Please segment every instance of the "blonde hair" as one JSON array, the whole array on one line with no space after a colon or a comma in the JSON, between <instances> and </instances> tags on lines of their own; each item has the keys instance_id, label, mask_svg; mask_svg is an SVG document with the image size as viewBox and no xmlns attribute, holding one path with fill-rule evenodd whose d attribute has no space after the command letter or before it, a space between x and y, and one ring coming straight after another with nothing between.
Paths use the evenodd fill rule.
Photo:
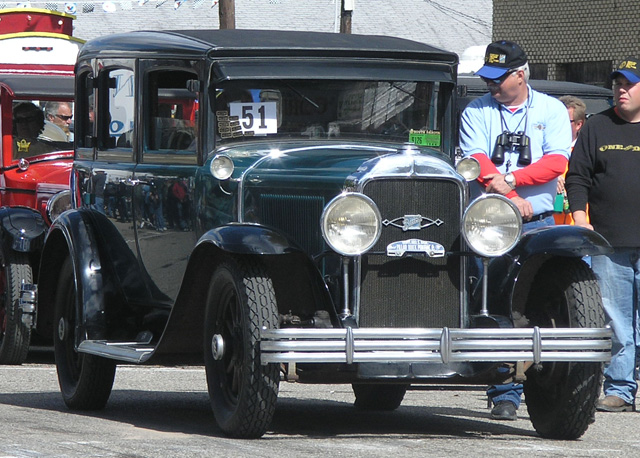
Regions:
<instances>
[{"instance_id":1,"label":"blonde hair","mask_svg":"<svg viewBox=\"0 0 640 458\"><path fill-rule=\"evenodd\" d=\"M586 104L579 98L575 96L570 95L566 95L559 98L560 101L565 105L567 109L572 107L573 111L573 116L574 120L580 120L584 122L586 119Z\"/></svg>"}]
</instances>

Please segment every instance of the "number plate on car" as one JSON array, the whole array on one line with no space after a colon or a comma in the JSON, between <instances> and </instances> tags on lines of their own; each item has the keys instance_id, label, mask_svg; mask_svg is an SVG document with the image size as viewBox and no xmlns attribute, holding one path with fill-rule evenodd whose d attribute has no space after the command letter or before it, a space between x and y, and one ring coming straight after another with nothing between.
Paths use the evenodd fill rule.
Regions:
<instances>
[{"instance_id":1,"label":"number plate on car","mask_svg":"<svg viewBox=\"0 0 640 458\"><path fill-rule=\"evenodd\" d=\"M394 257L401 257L409 253L421 253L429 257L444 257L445 253L445 248L439 243L417 239L409 239L407 240L399 241L391 243L387 246L387 256Z\"/></svg>"}]
</instances>

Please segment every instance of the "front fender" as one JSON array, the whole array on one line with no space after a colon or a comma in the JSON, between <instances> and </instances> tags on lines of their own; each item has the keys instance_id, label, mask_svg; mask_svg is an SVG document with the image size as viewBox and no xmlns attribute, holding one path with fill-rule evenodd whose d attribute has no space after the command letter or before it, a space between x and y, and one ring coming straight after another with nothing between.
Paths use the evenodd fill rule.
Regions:
<instances>
[{"instance_id":1,"label":"front fender","mask_svg":"<svg viewBox=\"0 0 640 458\"><path fill-rule=\"evenodd\" d=\"M560 256L581 257L589 255L593 256L611 253L613 249L605 238L597 232L581 227L570 225L558 225L556 226L542 227L526 232L521 238L519 242L509 255L518 258L523 263L530 257L540 254L547 254Z\"/></svg>"},{"instance_id":2,"label":"front fender","mask_svg":"<svg viewBox=\"0 0 640 458\"><path fill-rule=\"evenodd\" d=\"M81 210L69 210L58 217L48 232L43 249L40 266L40 277L38 285L38 332L44 335L50 335L56 325L53 320L55 301L58 285L58 274L66 257L70 256L72 260L76 293L75 303L77 329L76 336L95 339L103 336L106 328L104 308L104 286L101 261L95 230L88 212ZM86 323L90 323L89 329Z\"/></svg>"},{"instance_id":3,"label":"front fender","mask_svg":"<svg viewBox=\"0 0 640 458\"><path fill-rule=\"evenodd\" d=\"M156 354L199 351L202 347L202 326L210 281L218 263L227 256L259 256L271 276L278 299L278 307L281 314L291 313L312 316L316 310L327 310L333 318L337 321L330 297L319 272L313 265L312 261L294 241L275 229L254 224L232 223L210 230L202 236L190 256L182 285Z\"/></svg>"},{"instance_id":4,"label":"front fender","mask_svg":"<svg viewBox=\"0 0 640 458\"><path fill-rule=\"evenodd\" d=\"M294 241L275 229L260 225L243 223L231 223L227 225L218 227L209 231L202 236L198 242L198 245L205 243L211 243L225 252L236 254L250 254L271 255L286 254L303 251Z\"/></svg>"},{"instance_id":5,"label":"front fender","mask_svg":"<svg viewBox=\"0 0 640 458\"><path fill-rule=\"evenodd\" d=\"M33 209L26 207L2 207L0 210L0 224L5 242L5 246L9 247L15 251L28 253L41 249L43 245L47 229L47 225L39 212Z\"/></svg>"},{"instance_id":6,"label":"front fender","mask_svg":"<svg viewBox=\"0 0 640 458\"><path fill-rule=\"evenodd\" d=\"M511 310L523 307L529 293L529 289L534 277L542 263L553 257L570 257L579 258L610 253L613 249L606 239L597 232L585 228L569 225L560 225L539 228L526 232L515 247L507 255L491 260L489 265L488 288L488 301L490 312L498 315L511 316Z\"/></svg>"}]
</instances>

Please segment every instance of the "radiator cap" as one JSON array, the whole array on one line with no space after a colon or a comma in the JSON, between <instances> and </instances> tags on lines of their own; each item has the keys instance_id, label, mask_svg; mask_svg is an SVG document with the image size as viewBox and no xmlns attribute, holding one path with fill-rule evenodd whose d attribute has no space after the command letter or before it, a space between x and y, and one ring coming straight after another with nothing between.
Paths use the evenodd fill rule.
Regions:
<instances>
[{"instance_id":1,"label":"radiator cap","mask_svg":"<svg viewBox=\"0 0 640 458\"><path fill-rule=\"evenodd\" d=\"M406 154L410 155L419 154L420 150L415 144L410 142L405 142L402 146L398 151L399 154Z\"/></svg>"}]
</instances>

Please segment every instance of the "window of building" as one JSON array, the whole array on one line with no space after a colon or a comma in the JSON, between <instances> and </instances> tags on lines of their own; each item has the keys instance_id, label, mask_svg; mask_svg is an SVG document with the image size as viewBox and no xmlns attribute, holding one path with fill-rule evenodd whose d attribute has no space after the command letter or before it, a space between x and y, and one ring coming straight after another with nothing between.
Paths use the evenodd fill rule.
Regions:
<instances>
[{"instance_id":1,"label":"window of building","mask_svg":"<svg viewBox=\"0 0 640 458\"><path fill-rule=\"evenodd\" d=\"M612 70L612 66L611 61L596 61L592 62L586 62L570 63L559 65L560 69L564 74L564 80L569 81L606 87L611 87L609 76Z\"/></svg>"}]
</instances>

